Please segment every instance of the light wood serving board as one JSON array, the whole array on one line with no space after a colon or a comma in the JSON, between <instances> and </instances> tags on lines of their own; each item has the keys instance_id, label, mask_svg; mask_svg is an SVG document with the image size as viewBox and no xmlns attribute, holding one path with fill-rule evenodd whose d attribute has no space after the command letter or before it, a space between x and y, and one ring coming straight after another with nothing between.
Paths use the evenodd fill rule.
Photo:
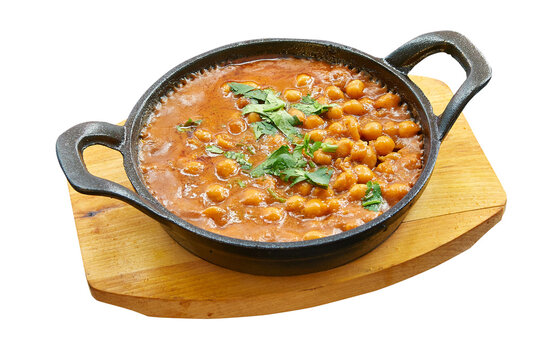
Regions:
<instances>
[{"instance_id":1,"label":"light wood serving board","mask_svg":"<svg viewBox=\"0 0 540 360\"><path fill-rule=\"evenodd\" d=\"M211 264L186 251L167 235L158 223L132 207L114 199L79 194L70 187L71 200L87 279L91 293L97 300L127 308L151 316L197 318L217 318L269 314L315 306L377 290L413 276L431 268L466 250L501 219L505 208L506 196L504 191L464 117L460 116L442 145L433 175L426 189L396 232L380 246L366 255L346 265L327 271L304 275L283 277L269 277L240 273ZM124 172L120 154L101 146L95 146L85 150L84 157L90 172L132 188ZM445 84L437 80L421 77L412 77L432 102L435 113L441 113L452 94Z\"/></svg>"}]
</instances>

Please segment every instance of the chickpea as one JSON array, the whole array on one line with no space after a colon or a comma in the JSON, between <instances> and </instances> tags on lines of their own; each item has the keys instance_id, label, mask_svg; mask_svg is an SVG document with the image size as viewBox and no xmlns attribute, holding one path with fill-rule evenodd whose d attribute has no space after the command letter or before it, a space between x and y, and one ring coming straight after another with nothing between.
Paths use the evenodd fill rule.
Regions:
<instances>
[{"instance_id":1,"label":"chickpea","mask_svg":"<svg viewBox=\"0 0 540 360\"><path fill-rule=\"evenodd\" d=\"M335 198L331 199L329 199L326 204L328 214L329 213L333 213L339 211L341 205L340 204L339 200Z\"/></svg>"},{"instance_id":2,"label":"chickpea","mask_svg":"<svg viewBox=\"0 0 540 360\"><path fill-rule=\"evenodd\" d=\"M311 240L320 238L325 236L322 232L313 230L305 233L302 239L305 240Z\"/></svg>"},{"instance_id":3,"label":"chickpea","mask_svg":"<svg viewBox=\"0 0 540 360\"><path fill-rule=\"evenodd\" d=\"M366 97L364 97L358 100L361 105L366 109L366 112L373 108L374 106L374 100L371 99Z\"/></svg>"},{"instance_id":4,"label":"chickpea","mask_svg":"<svg viewBox=\"0 0 540 360\"><path fill-rule=\"evenodd\" d=\"M343 111L348 114L361 115L367 112L364 107L358 100L349 100L343 104Z\"/></svg>"},{"instance_id":5,"label":"chickpea","mask_svg":"<svg viewBox=\"0 0 540 360\"><path fill-rule=\"evenodd\" d=\"M216 225L221 226L225 225L227 221L227 212L223 209L219 207L215 206L211 206L202 211L202 214L207 217L212 219Z\"/></svg>"},{"instance_id":6,"label":"chickpea","mask_svg":"<svg viewBox=\"0 0 540 360\"><path fill-rule=\"evenodd\" d=\"M326 210L326 206L322 200L318 199L311 199L305 203L303 210L303 215L306 217L311 218L321 216L325 214Z\"/></svg>"},{"instance_id":7,"label":"chickpea","mask_svg":"<svg viewBox=\"0 0 540 360\"><path fill-rule=\"evenodd\" d=\"M332 145L337 145L337 141L333 138L329 137L326 138L322 141Z\"/></svg>"},{"instance_id":8,"label":"chickpea","mask_svg":"<svg viewBox=\"0 0 540 360\"><path fill-rule=\"evenodd\" d=\"M351 138L356 141L360 140L360 131L357 119L353 116L349 115L343 118L343 122L345 125Z\"/></svg>"},{"instance_id":9,"label":"chickpea","mask_svg":"<svg viewBox=\"0 0 540 360\"><path fill-rule=\"evenodd\" d=\"M296 85L299 87L301 87L309 85L312 81L312 77L306 74L298 74L296 78Z\"/></svg>"},{"instance_id":10,"label":"chickpea","mask_svg":"<svg viewBox=\"0 0 540 360\"><path fill-rule=\"evenodd\" d=\"M235 148L235 144L230 137L226 134L219 134L216 137L217 146L223 149L230 150Z\"/></svg>"},{"instance_id":11,"label":"chickpea","mask_svg":"<svg viewBox=\"0 0 540 360\"><path fill-rule=\"evenodd\" d=\"M400 158L401 158L402 154L401 154L397 152L392 152L387 155L383 156L379 156L379 160L381 161L396 160Z\"/></svg>"},{"instance_id":12,"label":"chickpea","mask_svg":"<svg viewBox=\"0 0 540 360\"><path fill-rule=\"evenodd\" d=\"M357 176L357 179L358 183L366 184L369 181L373 179L374 175L373 171L371 169L364 165L359 165L354 168L354 170Z\"/></svg>"},{"instance_id":13,"label":"chickpea","mask_svg":"<svg viewBox=\"0 0 540 360\"><path fill-rule=\"evenodd\" d=\"M321 96L316 99L317 102L321 104L328 104L330 103L329 99L323 96Z\"/></svg>"},{"instance_id":14,"label":"chickpea","mask_svg":"<svg viewBox=\"0 0 540 360\"><path fill-rule=\"evenodd\" d=\"M289 89L290 90L285 90L283 94L284 98L289 102L295 102L300 100L302 96L302 94L301 92L297 90L293 90Z\"/></svg>"},{"instance_id":15,"label":"chickpea","mask_svg":"<svg viewBox=\"0 0 540 360\"><path fill-rule=\"evenodd\" d=\"M346 223L342 226L342 230L344 231L348 231L353 229L361 225L362 221L361 220L359 224L358 221L359 220L353 220Z\"/></svg>"},{"instance_id":16,"label":"chickpea","mask_svg":"<svg viewBox=\"0 0 540 360\"><path fill-rule=\"evenodd\" d=\"M421 161L416 157L414 156L408 155L403 158L402 163L404 167L410 170L418 169L421 168Z\"/></svg>"},{"instance_id":17,"label":"chickpea","mask_svg":"<svg viewBox=\"0 0 540 360\"><path fill-rule=\"evenodd\" d=\"M203 142L207 142L211 141L212 137L211 133L207 131L200 129L198 129L194 131L194 135L201 141Z\"/></svg>"},{"instance_id":18,"label":"chickpea","mask_svg":"<svg viewBox=\"0 0 540 360\"><path fill-rule=\"evenodd\" d=\"M371 121L371 122L366 123L362 129L362 135L364 139L368 140L372 140L376 139L380 136L382 135L382 126L379 122L375 121Z\"/></svg>"},{"instance_id":19,"label":"chickpea","mask_svg":"<svg viewBox=\"0 0 540 360\"><path fill-rule=\"evenodd\" d=\"M227 95L231 92L230 85L229 87L228 83L226 83L221 86L222 93L225 95Z\"/></svg>"},{"instance_id":20,"label":"chickpea","mask_svg":"<svg viewBox=\"0 0 540 360\"><path fill-rule=\"evenodd\" d=\"M262 218L267 221L270 222L275 222L281 220L284 214L283 215L283 210L275 207L267 207L262 210Z\"/></svg>"},{"instance_id":21,"label":"chickpea","mask_svg":"<svg viewBox=\"0 0 540 360\"><path fill-rule=\"evenodd\" d=\"M388 109L393 108L398 106L400 101L400 97L398 95L390 93L386 93L375 100L374 104L375 108L379 109L380 108L386 108Z\"/></svg>"},{"instance_id":22,"label":"chickpea","mask_svg":"<svg viewBox=\"0 0 540 360\"><path fill-rule=\"evenodd\" d=\"M243 205L249 205L256 206L263 202L265 198L265 194L261 190L254 188L250 188L243 191L240 201Z\"/></svg>"},{"instance_id":23,"label":"chickpea","mask_svg":"<svg viewBox=\"0 0 540 360\"><path fill-rule=\"evenodd\" d=\"M237 119L232 121L228 123L229 132L232 134L237 135L243 132L247 129L247 126L244 121L240 119Z\"/></svg>"},{"instance_id":24,"label":"chickpea","mask_svg":"<svg viewBox=\"0 0 540 360\"><path fill-rule=\"evenodd\" d=\"M356 141L351 150L351 160L356 161L362 161L364 158L367 152L367 147L368 147L366 143L362 141Z\"/></svg>"},{"instance_id":25,"label":"chickpea","mask_svg":"<svg viewBox=\"0 0 540 360\"><path fill-rule=\"evenodd\" d=\"M341 122L334 122L328 126L327 131L330 135L336 136L341 135L344 133L346 129L345 128Z\"/></svg>"},{"instance_id":26,"label":"chickpea","mask_svg":"<svg viewBox=\"0 0 540 360\"><path fill-rule=\"evenodd\" d=\"M394 141L389 137L384 135L383 136L379 136L374 142L373 144L378 155L382 155L382 156L390 154L394 149L395 145Z\"/></svg>"},{"instance_id":27,"label":"chickpea","mask_svg":"<svg viewBox=\"0 0 540 360\"><path fill-rule=\"evenodd\" d=\"M381 214L381 212L372 211L368 211L363 213L360 220L366 223L376 218L377 216Z\"/></svg>"},{"instance_id":28,"label":"chickpea","mask_svg":"<svg viewBox=\"0 0 540 360\"><path fill-rule=\"evenodd\" d=\"M394 204L400 200L408 193L410 189L407 184L399 183L395 183L382 188L383 195L390 205Z\"/></svg>"},{"instance_id":29,"label":"chickpea","mask_svg":"<svg viewBox=\"0 0 540 360\"><path fill-rule=\"evenodd\" d=\"M288 198L285 203L285 207L287 211L291 211L292 212L297 213L301 212L304 206L305 202L305 198L301 196L295 195Z\"/></svg>"},{"instance_id":30,"label":"chickpea","mask_svg":"<svg viewBox=\"0 0 540 360\"><path fill-rule=\"evenodd\" d=\"M238 170L238 166L236 162L234 160L230 159L226 159L219 161L216 165L216 171L219 177L223 178L227 178L235 174Z\"/></svg>"},{"instance_id":31,"label":"chickpea","mask_svg":"<svg viewBox=\"0 0 540 360\"><path fill-rule=\"evenodd\" d=\"M367 190L367 185L363 184L354 184L350 189L348 193L348 197L352 200L356 201L361 200L364 198Z\"/></svg>"},{"instance_id":32,"label":"chickpea","mask_svg":"<svg viewBox=\"0 0 540 360\"><path fill-rule=\"evenodd\" d=\"M337 156L342 158L347 156L351 154L351 151L353 147L354 143L353 141L347 138L342 138L344 139L339 140L337 144L336 155Z\"/></svg>"},{"instance_id":33,"label":"chickpea","mask_svg":"<svg viewBox=\"0 0 540 360\"><path fill-rule=\"evenodd\" d=\"M317 129L318 130L313 130L309 132L310 139L314 141L322 141L326 135L326 131L325 130Z\"/></svg>"},{"instance_id":34,"label":"chickpea","mask_svg":"<svg viewBox=\"0 0 540 360\"><path fill-rule=\"evenodd\" d=\"M394 121L389 121L383 124L383 133L393 138L395 138L398 134L398 123Z\"/></svg>"},{"instance_id":35,"label":"chickpea","mask_svg":"<svg viewBox=\"0 0 540 360\"><path fill-rule=\"evenodd\" d=\"M403 138L408 138L413 136L417 134L420 130L420 126L414 122L412 121L407 120L399 123L399 136Z\"/></svg>"},{"instance_id":36,"label":"chickpea","mask_svg":"<svg viewBox=\"0 0 540 360\"><path fill-rule=\"evenodd\" d=\"M315 187L315 188L312 193L314 197L322 199L326 199L335 195L335 192L329 187L325 189L321 187Z\"/></svg>"},{"instance_id":37,"label":"chickpea","mask_svg":"<svg viewBox=\"0 0 540 360\"><path fill-rule=\"evenodd\" d=\"M313 160L316 164L323 165L330 165L332 162L332 156L324 152L320 149L314 152Z\"/></svg>"},{"instance_id":38,"label":"chickpea","mask_svg":"<svg viewBox=\"0 0 540 360\"><path fill-rule=\"evenodd\" d=\"M326 112L326 116L330 119L338 119L342 117L343 116L343 112L342 108L338 105L336 105L332 107Z\"/></svg>"},{"instance_id":39,"label":"chickpea","mask_svg":"<svg viewBox=\"0 0 540 360\"><path fill-rule=\"evenodd\" d=\"M196 161L189 161L184 167L184 172L191 175L198 175L202 173L204 169L204 165L200 162Z\"/></svg>"},{"instance_id":40,"label":"chickpea","mask_svg":"<svg viewBox=\"0 0 540 360\"><path fill-rule=\"evenodd\" d=\"M332 100L336 100L343 99L344 97L344 95L342 91L339 87L332 85L330 86L328 86L325 91L327 97Z\"/></svg>"},{"instance_id":41,"label":"chickpea","mask_svg":"<svg viewBox=\"0 0 540 360\"><path fill-rule=\"evenodd\" d=\"M294 108L290 108L288 112L289 112L290 115L295 116L303 123L306 121L306 117L304 113L303 112L299 110Z\"/></svg>"},{"instance_id":42,"label":"chickpea","mask_svg":"<svg viewBox=\"0 0 540 360\"><path fill-rule=\"evenodd\" d=\"M378 164L375 170L379 172L379 173L392 174L395 172L394 167L394 163L391 161L386 161L379 164Z\"/></svg>"},{"instance_id":43,"label":"chickpea","mask_svg":"<svg viewBox=\"0 0 540 360\"><path fill-rule=\"evenodd\" d=\"M363 159L362 162L371 169L374 168L377 162L377 157L376 152L372 146L368 146L367 149L366 154Z\"/></svg>"},{"instance_id":44,"label":"chickpea","mask_svg":"<svg viewBox=\"0 0 540 360\"><path fill-rule=\"evenodd\" d=\"M206 194L209 199L214 202L220 202L224 200L228 197L229 193L228 189L222 186L217 184L213 184L208 187L206 191Z\"/></svg>"},{"instance_id":45,"label":"chickpea","mask_svg":"<svg viewBox=\"0 0 540 360\"><path fill-rule=\"evenodd\" d=\"M236 103L238 108L241 109L245 107L247 105L251 103L248 98L242 97L236 101Z\"/></svg>"},{"instance_id":46,"label":"chickpea","mask_svg":"<svg viewBox=\"0 0 540 360\"><path fill-rule=\"evenodd\" d=\"M342 172L336 179L333 184L333 188L337 191L339 192L344 191L349 189L356 183L357 179L356 175L352 172L352 171L349 170Z\"/></svg>"},{"instance_id":47,"label":"chickpea","mask_svg":"<svg viewBox=\"0 0 540 360\"><path fill-rule=\"evenodd\" d=\"M247 115L248 124L249 123L253 123L258 122L262 120L259 114L254 112L252 112Z\"/></svg>"},{"instance_id":48,"label":"chickpea","mask_svg":"<svg viewBox=\"0 0 540 360\"><path fill-rule=\"evenodd\" d=\"M302 182L293 186L293 190L301 195L306 196L310 195L310 194L312 191L313 186L310 184L306 182Z\"/></svg>"},{"instance_id":49,"label":"chickpea","mask_svg":"<svg viewBox=\"0 0 540 360\"><path fill-rule=\"evenodd\" d=\"M355 99L359 98L363 95L363 91L365 87L364 83L360 80L353 80L349 82L345 88L345 91L348 96Z\"/></svg>"},{"instance_id":50,"label":"chickpea","mask_svg":"<svg viewBox=\"0 0 540 360\"><path fill-rule=\"evenodd\" d=\"M363 98L359 100L350 100L344 103L343 105L343 109L345 113L355 115L362 115L368 112L370 109L372 105L372 100L367 98Z\"/></svg>"},{"instance_id":51,"label":"chickpea","mask_svg":"<svg viewBox=\"0 0 540 360\"><path fill-rule=\"evenodd\" d=\"M316 115L310 115L304 120L303 125L304 127L308 129L312 129L323 125L325 122L320 116Z\"/></svg>"}]
</instances>

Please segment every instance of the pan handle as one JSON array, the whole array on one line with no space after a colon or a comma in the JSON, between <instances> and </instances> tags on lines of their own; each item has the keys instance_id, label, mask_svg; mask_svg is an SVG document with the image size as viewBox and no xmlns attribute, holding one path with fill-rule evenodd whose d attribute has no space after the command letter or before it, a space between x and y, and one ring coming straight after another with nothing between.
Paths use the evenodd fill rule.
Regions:
<instances>
[{"instance_id":1,"label":"pan handle","mask_svg":"<svg viewBox=\"0 0 540 360\"><path fill-rule=\"evenodd\" d=\"M164 218L147 201L131 190L117 183L92 175L87 169L83 157L83 152L87 147L99 144L118 151L124 156L123 150L125 145L125 127L119 126L104 122L87 122L76 125L60 135L56 143L56 152L61 167L67 179L73 188L77 191L85 194L107 196L121 200L135 207L150 216L158 220Z\"/></svg>"},{"instance_id":2,"label":"pan handle","mask_svg":"<svg viewBox=\"0 0 540 360\"><path fill-rule=\"evenodd\" d=\"M491 69L483 55L467 38L459 33L451 31L439 31L421 35L404 44L387 56L384 61L405 75L409 73L415 65L430 55L440 52L444 52L452 56L462 67L466 71L467 78L450 100L442 114L438 118L439 140L442 141L470 99L488 83L491 78Z\"/></svg>"}]
</instances>

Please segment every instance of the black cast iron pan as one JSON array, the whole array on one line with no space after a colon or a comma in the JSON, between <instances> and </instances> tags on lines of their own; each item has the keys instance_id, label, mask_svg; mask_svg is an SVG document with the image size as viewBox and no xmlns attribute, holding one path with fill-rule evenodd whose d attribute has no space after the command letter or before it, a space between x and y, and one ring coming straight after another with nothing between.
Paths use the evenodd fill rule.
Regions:
<instances>
[{"instance_id":1,"label":"black cast iron pan","mask_svg":"<svg viewBox=\"0 0 540 360\"><path fill-rule=\"evenodd\" d=\"M402 221L405 215L423 191L432 173L441 143L467 102L491 79L491 70L485 59L469 40L459 33L448 31L441 31L422 35L404 44L385 58L377 58L350 47L326 41L291 39L265 39L240 42L224 46L197 56L173 68L148 89L135 106L124 126L118 126L102 122L88 122L77 125L63 133L57 140L56 149L60 164L70 184L80 193L117 198L133 206L161 223L168 233L182 246L200 257L218 265L244 272L268 275L286 275L306 273L324 270L344 264L372 250L392 234ZM238 59L265 55L276 55L312 58L333 63L340 63L369 73L387 85L390 90L398 92L422 127L424 138L424 168L417 182L405 197L381 216L352 230L315 240L279 243L256 242L226 237L199 228L175 216L161 205L146 189L138 165L138 147L139 133L162 96L164 96L185 78L197 71ZM434 115L431 105L423 93L407 76L408 72L425 57L442 51L453 56L466 71L466 79L449 103L441 116ZM82 155L85 148L98 144L120 151L123 156L125 171L136 192L111 181L91 175L86 168Z\"/></svg>"}]
</instances>

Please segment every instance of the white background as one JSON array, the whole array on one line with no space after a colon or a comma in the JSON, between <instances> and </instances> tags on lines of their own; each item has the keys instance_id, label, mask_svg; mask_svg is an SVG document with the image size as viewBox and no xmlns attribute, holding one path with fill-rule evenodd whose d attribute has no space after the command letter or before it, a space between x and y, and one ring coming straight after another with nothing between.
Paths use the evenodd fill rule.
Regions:
<instances>
[{"instance_id":1,"label":"white background","mask_svg":"<svg viewBox=\"0 0 540 360\"><path fill-rule=\"evenodd\" d=\"M0 263L2 315L0 357L8 359L164 358L335 359L347 358L380 359L403 358L426 359L537 359L540 317L538 209L539 193L538 169L539 99L539 18L532 1L497 2L453 1L348 1L303 2L275 1L222 1L214 4L203 1L135 2L92 1L85 5L78 1L4 2L0 6L0 95L2 111L1 162L2 215ZM464 110L469 122L508 195L507 211L501 221L468 251L423 274L378 291L314 308L267 316L217 320L156 319L93 300L87 287L65 180L55 157L54 144L59 133L78 123L89 121L118 122L126 118L135 102L152 83L173 66L197 54L234 41L266 37L290 37L324 39L346 44L382 58L407 40L426 32L449 29L464 33L483 52L493 68L493 80ZM415 68L413 73L442 79L455 91L466 75L448 55L435 55Z\"/></svg>"}]
</instances>

